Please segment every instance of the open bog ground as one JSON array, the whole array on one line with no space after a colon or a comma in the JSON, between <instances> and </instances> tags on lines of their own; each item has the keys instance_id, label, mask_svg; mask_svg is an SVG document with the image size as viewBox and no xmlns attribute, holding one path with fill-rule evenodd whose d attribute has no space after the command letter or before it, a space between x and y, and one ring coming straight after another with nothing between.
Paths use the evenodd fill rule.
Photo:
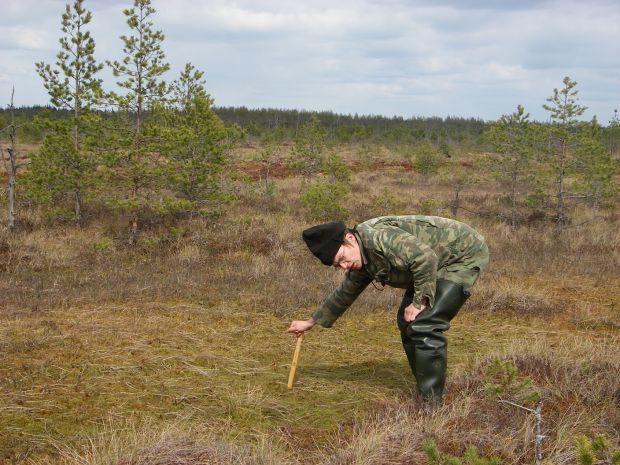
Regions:
<instances>
[{"instance_id":1,"label":"open bog ground","mask_svg":"<svg viewBox=\"0 0 620 465\"><path fill-rule=\"evenodd\" d=\"M490 395L489 384L500 384L503 398L519 404L525 391L537 391L543 407L543 457L553 464L576 463L575 437L603 435L617 448L620 421L620 212L617 206L595 210L576 204L571 211L579 224L555 238L551 224L531 220L514 233L490 213L500 208L497 193L490 181L464 191L458 219L473 225L487 238L493 261L450 329L448 394L444 405L433 411L422 410L401 346L394 316L402 291L369 289L330 331L317 328L304 338L294 390L286 386L295 339L284 332L291 319L305 318L340 278L339 271L325 269L309 255L298 236L310 222L297 200L301 179L284 175L276 179L277 195L265 195L259 182L245 179L238 187L238 200L222 217L181 219L172 224L146 220L137 246L128 247L124 241L125 220L96 220L79 229L67 224L45 224L33 216L28 231L1 236L0 327L0 463L129 464L405 464L426 462L421 441L434 437L441 451L460 456L470 444L482 455L499 457L503 464L533 463L533 416ZM351 224L379 214L428 213L449 216L450 183L425 179L401 163L356 165L348 158L354 168L351 197L346 200ZM499 361L517 369L511 378L496 370Z\"/></svg>"}]
</instances>

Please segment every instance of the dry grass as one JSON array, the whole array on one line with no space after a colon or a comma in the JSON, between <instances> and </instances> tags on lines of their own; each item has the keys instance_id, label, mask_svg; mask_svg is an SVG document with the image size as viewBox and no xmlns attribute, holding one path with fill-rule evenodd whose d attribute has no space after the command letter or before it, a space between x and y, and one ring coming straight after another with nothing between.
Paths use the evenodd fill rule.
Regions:
<instances>
[{"instance_id":1,"label":"dry grass","mask_svg":"<svg viewBox=\"0 0 620 465\"><path fill-rule=\"evenodd\" d=\"M47 465L53 463L64 465L105 465L109 464L124 465L255 465L266 463L280 463L284 465L291 463L286 456L278 453L278 445L270 442L262 442L252 447L235 446L211 435L208 431L180 422L171 422L163 428L149 423L141 425L129 422L112 421L105 424L100 432L88 438L79 450L62 443L53 444L59 456L55 459L45 458L32 460L33 465Z\"/></svg>"},{"instance_id":2,"label":"dry grass","mask_svg":"<svg viewBox=\"0 0 620 465\"><path fill-rule=\"evenodd\" d=\"M325 462L331 465L386 464L419 463L425 461L419 445L425 438L434 437L442 451L460 456L467 445L475 445L480 454L499 457L506 464L532 463L534 455L534 418L530 413L498 401L488 395L483 384L484 370L491 358L483 357L472 367L466 369L460 366L449 385L450 391L443 406L431 412L425 411L405 397L396 402L391 401L358 424L351 435L344 435L332 444L333 455ZM620 402L619 337L605 337L595 343L571 332L542 333L528 336L526 343L513 341L501 351L493 355L513 362L521 375L529 377L537 389L541 392L544 442L543 455L549 463L575 463L574 437L579 433L590 434L594 432L606 434L617 448L620 417L617 408Z\"/></svg>"},{"instance_id":3,"label":"dry grass","mask_svg":"<svg viewBox=\"0 0 620 465\"><path fill-rule=\"evenodd\" d=\"M35 211L28 220L33 230L12 236L0 232L0 463L125 464L403 464L424 462L419 443L433 435L442 450L459 455L469 443L477 446L480 453L499 455L506 464L531 463L532 418L489 397L484 388L484 369L495 356L512 361L542 392L546 457L555 464L574 462L573 438L577 433L607 433L611 438L620 427L620 365L618 311L620 303L620 221L617 209L593 211L576 206L573 216L587 222L566 231L559 240L552 235L552 225L530 224L513 233L492 215L501 209L494 186L489 179L463 192L462 219L479 229L488 240L493 261L450 331L450 377L445 405L430 414L419 407L394 321L402 291L368 289L332 331L314 330L304 341L295 390L287 391L285 384L294 343L284 332L289 319L305 317L342 276L335 270L326 271L302 246L298 237L308 222L298 202L299 178L277 178L278 195L268 198L255 186L238 183L239 202L221 218L145 224L138 247L125 246L125 221L94 221L79 230L71 226L47 225ZM449 215L450 183L423 177L410 170L399 153L380 157L350 146L344 156L355 169L352 197L347 201L351 224L382 213L404 214L432 207L431 213ZM460 155L446 162L442 170L458 167L474 172L480 155ZM247 149L240 156L244 162L252 158Z\"/></svg>"}]
</instances>

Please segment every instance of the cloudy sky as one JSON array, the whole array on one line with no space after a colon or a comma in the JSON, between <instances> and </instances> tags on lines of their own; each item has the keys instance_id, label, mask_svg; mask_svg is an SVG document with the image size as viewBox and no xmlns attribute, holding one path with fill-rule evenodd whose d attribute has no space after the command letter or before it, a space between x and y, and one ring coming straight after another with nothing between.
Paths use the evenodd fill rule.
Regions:
<instances>
[{"instance_id":1,"label":"cloudy sky","mask_svg":"<svg viewBox=\"0 0 620 465\"><path fill-rule=\"evenodd\" d=\"M206 72L207 88L218 106L276 107L393 116L457 116L495 119L522 104L536 120L548 119L542 105L566 75L577 81L581 103L589 107L583 118L597 117L606 124L620 105L620 0L567 1L505 0L248 0L153 0L155 27L165 33L164 49L171 68L165 79L175 80L186 61ZM49 103L49 99L33 64L40 61L52 64L59 49L60 19L66 0L2 0L0 15L0 106L10 102L11 88L15 86L15 106ZM85 7L94 13L90 29L95 41L98 61L122 58L121 34L130 34L121 10L132 5L130 0L85 0ZM109 91L116 87L112 74L106 69L100 75Z\"/></svg>"}]
</instances>

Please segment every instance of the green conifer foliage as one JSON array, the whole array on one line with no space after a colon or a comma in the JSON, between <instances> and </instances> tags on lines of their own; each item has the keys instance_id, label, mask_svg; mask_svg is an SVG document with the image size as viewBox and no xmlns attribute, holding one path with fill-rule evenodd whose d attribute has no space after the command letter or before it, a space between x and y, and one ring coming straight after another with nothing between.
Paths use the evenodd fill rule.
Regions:
<instances>
[{"instance_id":1,"label":"green conifer foliage","mask_svg":"<svg viewBox=\"0 0 620 465\"><path fill-rule=\"evenodd\" d=\"M204 72L196 69L191 63L186 63L184 69L181 73L179 79L175 80L171 85L172 101L174 105L182 110L189 106L193 106L196 96L209 102L209 108L213 103L213 101L204 88L205 83L203 79Z\"/></svg>"},{"instance_id":2,"label":"green conifer foliage","mask_svg":"<svg viewBox=\"0 0 620 465\"><path fill-rule=\"evenodd\" d=\"M326 157L327 145L327 137L326 132L321 126L318 118L314 113L309 120L300 127L294 139L294 145L290 162L288 167L308 178L314 176L319 170L323 161Z\"/></svg>"},{"instance_id":3,"label":"green conifer foliage","mask_svg":"<svg viewBox=\"0 0 620 465\"><path fill-rule=\"evenodd\" d=\"M188 63L178 80L173 83L173 98L167 106L159 108L154 114L153 125L149 124L149 129L159 142L160 151L168 160L165 170L169 188L182 199L189 201L193 212L197 209L202 210L208 206L219 205L228 198L221 189L220 176L226 160L226 153L234 139L234 130L227 129L211 107L213 101L204 88L203 74Z\"/></svg>"},{"instance_id":4,"label":"green conifer foliage","mask_svg":"<svg viewBox=\"0 0 620 465\"><path fill-rule=\"evenodd\" d=\"M133 35L122 35L124 58L120 61L107 61L115 76L123 79L116 84L127 92L123 95L113 94L113 98L123 108L135 116L135 131L140 134L144 116L144 111L154 104L161 102L167 93L166 83L160 78L169 68L169 64L165 62L165 54L162 48L162 43L165 37L161 31L153 29L153 23L150 18L156 11L151 5L151 0L134 0L134 6L123 11Z\"/></svg>"},{"instance_id":5,"label":"green conifer foliage","mask_svg":"<svg viewBox=\"0 0 620 465\"><path fill-rule=\"evenodd\" d=\"M440 165L441 157L438 149L431 143L427 141L424 141L417 144L416 145L413 152L415 158L414 161L414 169L425 176L430 176L436 174Z\"/></svg>"},{"instance_id":6,"label":"green conifer foliage","mask_svg":"<svg viewBox=\"0 0 620 465\"><path fill-rule=\"evenodd\" d=\"M581 125L576 137L574 169L576 180L575 188L577 195L587 198L593 206L597 206L617 192L618 188L613 182L614 166L610 151L602 143L602 131L595 116L590 123Z\"/></svg>"},{"instance_id":7,"label":"green conifer foliage","mask_svg":"<svg viewBox=\"0 0 620 465\"><path fill-rule=\"evenodd\" d=\"M490 166L495 176L505 188L510 204L510 224L513 231L517 229L519 200L523 194L527 195L527 191L523 192L533 175L532 166L535 144L534 128L529 120L529 113L525 113L524 106L518 105L517 110L509 115L504 115L496 122L491 124L484 135L485 139L492 144L496 155L490 159Z\"/></svg>"},{"instance_id":8,"label":"green conifer foliage","mask_svg":"<svg viewBox=\"0 0 620 465\"><path fill-rule=\"evenodd\" d=\"M108 139L113 144L109 147L106 163L110 192L116 195L110 198L112 205L129 213L129 243L134 244L137 238L140 210L149 207L149 190L160 187L163 180L162 160L157 154L157 148L149 138L153 130L145 131L145 112L162 104L168 92L167 84L160 78L169 68L162 47L164 36L162 32L154 29L151 19L155 11L149 0L134 0L134 6L123 11L133 35L121 35L125 57L120 61L107 61L114 74L122 79L116 84L124 90L124 94L111 93L112 99L133 123L119 128L114 128Z\"/></svg>"},{"instance_id":9,"label":"green conifer foliage","mask_svg":"<svg viewBox=\"0 0 620 465\"><path fill-rule=\"evenodd\" d=\"M575 134L578 123L577 117L581 116L587 108L578 104L578 97L577 82L572 80L568 76L563 79L564 87L560 90L555 88L551 97L547 98L548 104L544 104L543 108L549 112L553 125L550 135L553 145L552 153L556 174L556 202L555 213L557 234L568 222L566 210L566 179L570 169L576 141Z\"/></svg>"},{"instance_id":10,"label":"green conifer foliage","mask_svg":"<svg viewBox=\"0 0 620 465\"><path fill-rule=\"evenodd\" d=\"M92 170L95 165L90 145L87 141L100 125L97 116L89 112L102 98L101 80L96 78L96 74L103 68L94 58L95 42L86 27L92 21L92 14L83 7L83 0L77 0L71 5L67 4L61 20L61 29L63 34L60 39L61 50L58 54L55 68L42 62L36 63L36 68L51 98L52 105L58 109L69 110L72 116L71 120L57 121L44 121L43 125L47 127L49 140L44 145L42 150L33 156L31 165L30 188L34 190L34 197L40 197L36 191L48 197L47 193L41 192L46 187L51 188L51 192L64 193L70 192L73 196L75 221L79 224L82 218L82 197L85 191L91 187ZM57 182L50 186L51 179Z\"/></svg>"},{"instance_id":11,"label":"green conifer foliage","mask_svg":"<svg viewBox=\"0 0 620 465\"><path fill-rule=\"evenodd\" d=\"M577 118L583 114L587 108L578 103L577 83L566 76L563 81L564 86L561 90L555 89L553 95L547 99L549 103L542 106L550 113L552 124L549 130L549 138L551 142L550 159L555 172L555 206L556 234L569 222L566 210L566 201L573 198L585 198L597 206L604 199L610 197L616 190L612 179L614 168L609 150L603 145L603 134L595 116L590 123L581 123ZM576 182L568 190L567 177L572 177Z\"/></svg>"},{"instance_id":12,"label":"green conifer foliage","mask_svg":"<svg viewBox=\"0 0 620 465\"><path fill-rule=\"evenodd\" d=\"M308 214L309 218L314 220L345 219L348 213L347 208L343 205L350 190L350 171L341 157L328 151L327 134L314 113L309 120L299 128L295 137L289 168L304 176L301 188L300 199Z\"/></svg>"},{"instance_id":13,"label":"green conifer foliage","mask_svg":"<svg viewBox=\"0 0 620 465\"><path fill-rule=\"evenodd\" d=\"M463 457L459 457L444 453L439 450L435 441L431 438L427 438L422 442L421 447L427 458L430 465L498 465L501 463L498 457L487 457L479 455L475 446L468 446L463 453Z\"/></svg>"},{"instance_id":14,"label":"green conifer foliage","mask_svg":"<svg viewBox=\"0 0 620 465\"><path fill-rule=\"evenodd\" d=\"M575 437L575 448L577 463L580 465L586 465L603 464L616 465L620 464L620 449L613 447L608 437L602 433L592 438L582 434Z\"/></svg>"}]
</instances>

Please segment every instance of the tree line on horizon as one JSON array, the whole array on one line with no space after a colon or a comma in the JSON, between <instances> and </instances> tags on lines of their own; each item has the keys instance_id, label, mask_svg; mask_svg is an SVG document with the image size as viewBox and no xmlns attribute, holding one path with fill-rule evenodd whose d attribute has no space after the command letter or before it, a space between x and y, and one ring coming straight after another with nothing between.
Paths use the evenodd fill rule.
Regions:
<instances>
[{"instance_id":1,"label":"tree line on horizon","mask_svg":"<svg viewBox=\"0 0 620 465\"><path fill-rule=\"evenodd\" d=\"M427 140L437 144L477 144L488 123L479 118L445 117L427 117L417 116L409 118L374 115L360 115L340 114L329 111L313 111L266 108L251 109L246 107L220 107L213 105L211 110L228 126L238 126L244 130L244 136L249 139L260 138L268 133L282 142L291 142L303 125L309 122L312 116L316 116L321 127L325 129L329 138L337 143L364 143L373 142L391 144L405 144ZM57 108L51 105L36 105L14 108L16 124L20 126L20 139L25 142L36 143L41 142L45 135L45 128L38 124L36 118L43 115L55 119L71 118L70 111ZM10 110L4 107L0 112L0 127L6 127L10 118ZM100 110L95 109L91 111L108 115L115 114L115 109Z\"/></svg>"},{"instance_id":2,"label":"tree line on horizon","mask_svg":"<svg viewBox=\"0 0 620 465\"><path fill-rule=\"evenodd\" d=\"M482 135L494 121L486 121L480 118L449 116L444 118L437 116L413 116L409 118L398 116L343 114L330 111L316 111L270 108L254 108L226 106L222 107L213 104L211 108L226 126L237 126L243 129L243 136L249 139L260 138L268 133L281 142L291 142L304 124L308 123L313 116L317 117L319 124L327 132L328 138L338 143L382 143L394 145L430 141L437 145L441 144L479 146ZM45 135L45 128L38 124L37 117L44 116L55 119L71 118L70 111L57 108L49 104L15 107L13 111L16 124L20 129L20 140L27 143L41 143ZM616 132L619 118L617 111L606 126L598 122L601 133L601 142L614 153L617 149ZM10 118L10 108L0 108L0 128L8 126ZM102 110L96 109L90 110L111 116L115 113L114 108ZM552 122L530 121L537 124L548 125Z\"/></svg>"},{"instance_id":3,"label":"tree line on horizon","mask_svg":"<svg viewBox=\"0 0 620 465\"><path fill-rule=\"evenodd\" d=\"M453 146L494 152L488 158L489 167L510 200L510 224L516 230L518 208L525 200L532 205L552 204L558 232L568 224L567 203L571 198L583 198L598 204L616 192L613 178L620 128L618 112L605 128L596 119L580 121L586 109L578 103L577 83L566 77L543 107L550 113L549 123L532 122L523 107L491 123L473 118L414 117L410 118L363 115L340 115L332 112L216 107L205 88L204 73L188 62L177 79L168 84L162 78L170 68L163 50L164 34L154 28L152 17L156 13L149 0L134 0L132 7L123 10L130 33L121 37L123 52L122 59L105 62L112 70L121 92L106 91L97 75L104 65L95 59L95 42L87 29L93 15L84 8L84 0L77 0L67 5L61 19L60 50L55 64L36 63L36 68L50 97L50 106L17 108L12 104L0 113L0 130L8 135L5 164L9 175L9 230L15 230L15 179L20 165L16 160L16 132L22 141L39 143L20 179L18 191L24 202L55 208L71 199L74 223L81 224L84 201L96 201L125 215L129 221L129 243L135 243L143 212L209 214L231 199L221 185L229 150L239 143L256 143L261 147L260 160L269 165L278 153L275 147L284 143L292 145L288 167L303 176L301 202L324 217L344 214L338 203L350 192L350 176L342 158L329 147L336 143L381 144L414 154L416 171L433 176L442 156L450 157ZM456 192L470 181L455 173L452 180ZM266 183L265 192L273 192L273 184ZM521 192L523 184L529 186L526 193Z\"/></svg>"}]
</instances>

